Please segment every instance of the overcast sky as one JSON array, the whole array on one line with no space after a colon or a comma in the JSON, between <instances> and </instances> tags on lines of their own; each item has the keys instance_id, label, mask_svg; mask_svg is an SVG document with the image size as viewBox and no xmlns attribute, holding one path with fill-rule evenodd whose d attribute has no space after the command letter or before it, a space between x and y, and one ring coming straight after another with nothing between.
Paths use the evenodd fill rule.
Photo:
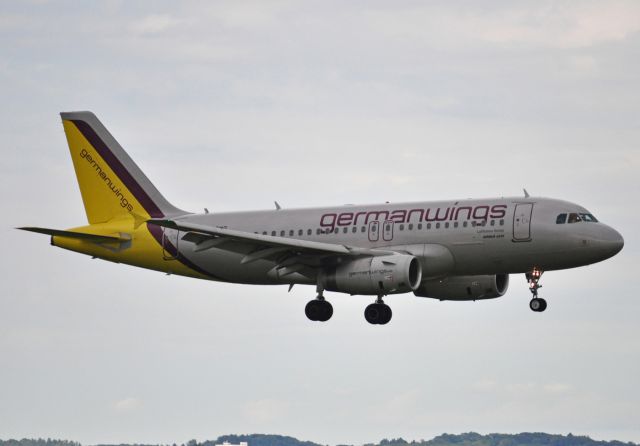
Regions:
<instances>
[{"instance_id":1,"label":"overcast sky","mask_svg":"<svg viewBox=\"0 0 640 446\"><path fill-rule=\"evenodd\" d=\"M181 442L232 433L279 433L324 443L379 441L382 437L429 438L440 433L546 431L640 442L640 302L638 298L640 158L640 6L638 1L244 2L107 1L95 2L0 1L0 99L2 243L0 309L0 437L58 437L87 442ZM395 316L389 326L369 326L361 314L371 297L327 294L336 312L328 324L309 323L303 307L314 294L312 287L255 287L199 281L103 262L49 246L47 237L11 229L26 225L66 228L85 224L85 216L58 113L73 110L93 110L167 198L183 209L221 211L271 208L277 199L284 207L519 195L525 186L531 194L577 201L623 234L627 245L619 255L603 263L574 270L544 274L541 294L550 304L545 314L531 313L525 277L512 276L510 292L502 299L472 303L439 302L407 295L388 297Z\"/></svg>"}]
</instances>

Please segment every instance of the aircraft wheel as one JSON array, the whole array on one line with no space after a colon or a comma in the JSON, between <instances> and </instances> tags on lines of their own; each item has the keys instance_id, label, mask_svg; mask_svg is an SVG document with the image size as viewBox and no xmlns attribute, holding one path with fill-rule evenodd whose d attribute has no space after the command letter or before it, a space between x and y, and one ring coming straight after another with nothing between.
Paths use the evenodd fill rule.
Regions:
<instances>
[{"instance_id":1,"label":"aircraft wheel","mask_svg":"<svg viewBox=\"0 0 640 446\"><path fill-rule=\"evenodd\" d=\"M312 321L317 321L326 322L332 317L333 313L333 309L332 305L328 302L323 300L315 299L308 302L305 308L305 313L308 319Z\"/></svg>"},{"instance_id":2,"label":"aircraft wheel","mask_svg":"<svg viewBox=\"0 0 640 446\"><path fill-rule=\"evenodd\" d=\"M314 321L318 321L321 314L320 301L318 300L311 300L306 304L305 309L305 314L309 320Z\"/></svg>"},{"instance_id":3,"label":"aircraft wheel","mask_svg":"<svg viewBox=\"0 0 640 446\"><path fill-rule=\"evenodd\" d=\"M392 311L390 307L388 305L384 304L380 304L381 306L381 316L382 316L379 322L377 322L381 325L384 325L390 322L390 321L392 317Z\"/></svg>"},{"instance_id":4,"label":"aircraft wheel","mask_svg":"<svg viewBox=\"0 0 640 446\"><path fill-rule=\"evenodd\" d=\"M367 306L364 313L366 321L372 324L376 324L383 325L387 323L391 320L392 314L391 308L387 305L383 303L374 303Z\"/></svg>"},{"instance_id":5,"label":"aircraft wheel","mask_svg":"<svg viewBox=\"0 0 640 446\"><path fill-rule=\"evenodd\" d=\"M333 314L333 306L327 301L320 301L322 305L320 305L321 310L320 312L320 316L317 320L324 322L328 321L332 316Z\"/></svg>"},{"instance_id":6,"label":"aircraft wheel","mask_svg":"<svg viewBox=\"0 0 640 446\"><path fill-rule=\"evenodd\" d=\"M547 304L545 300L541 298L533 298L530 302L530 309L535 312L542 312L547 308Z\"/></svg>"},{"instance_id":7,"label":"aircraft wheel","mask_svg":"<svg viewBox=\"0 0 640 446\"><path fill-rule=\"evenodd\" d=\"M539 311L541 312L545 311L547 307L547 303L545 299L539 298L539 299L541 302L541 307Z\"/></svg>"},{"instance_id":8,"label":"aircraft wheel","mask_svg":"<svg viewBox=\"0 0 640 446\"><path fill-rule=\"evenodd\" d=\"M378 321L380 317L380 312L378 304L370 304L365 308L364 315L368 323L373 324L378 324Z\"/></svg>"}]
</instances>

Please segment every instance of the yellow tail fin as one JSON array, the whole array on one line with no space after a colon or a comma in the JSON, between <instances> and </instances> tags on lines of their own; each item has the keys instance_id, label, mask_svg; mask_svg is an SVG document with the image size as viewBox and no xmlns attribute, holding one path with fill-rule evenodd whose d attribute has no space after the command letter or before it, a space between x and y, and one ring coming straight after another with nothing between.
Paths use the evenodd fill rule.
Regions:
<instances>
[{"instance_id":1,"label":"yellow tail fin","mask_svg":"<svg viewBox=\"0 0 640 446\"><path fill-rule=\"evenodd\" d=\"M89 224L103 223L115 219L130 216L141 222L151 218L180 215L186 213L172 206L160 193L92 112L70 112L61 114L62 120Z\"/></svg>"}]
</instances>

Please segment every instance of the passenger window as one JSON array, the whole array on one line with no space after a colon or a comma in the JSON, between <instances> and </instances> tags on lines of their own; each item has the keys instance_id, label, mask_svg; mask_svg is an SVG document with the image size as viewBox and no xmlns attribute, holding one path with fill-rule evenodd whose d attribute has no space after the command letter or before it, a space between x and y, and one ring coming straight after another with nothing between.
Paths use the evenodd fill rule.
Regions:
<instances>
[{"instance_id":1,"label":"passenger window","mask_svg":"<svg viewBox=\"0 0 640 446\"><path fill-rule=\"evenodd\" d=\"M282 237L286 236L285 235L285 231L283 230L281 230L280 235Z\"/></svg>"},{"instance_id":2,"label":"passenger window","mask_svg":"<svg viewBox=\"0 0 640 446\"><path fill-rule=\"evenodd\" d=\"M336 234L338 234L339 230L339 228L335 228L333 232Z\"/></svg>"},{"instance_id":3,"label":"passenger window","mask_svg":"<svg viewBox=\"0 0 640 446\"><path fill-rule=\"evenodd\" d=\"M343 228L343 233L347 234L346 233L348 232L348 228L346 227Z\"/></svg>"},{"instance_id":4,"label":"passenger window","mask_svg":"<svg viewBox=\"0 0 640 446\"><path fill-rule=\"evenodd\" d=\"M564 224L566 221L567 214L565 213L561 213L563 214L559 214L556 219L556 224Z\"/></svg>"},{"instance_id":5,"label":"passenger window","mask_svg":"<svg viewBox=\"0 0 640 446\"><path fill-rule=\"evenodd\" d=\"M262 234L264 235L267 235L267 232L265 231L264 230Z\"/></svg>"},{"instance_id":6,"label":"passenger window","mask_svg":"<svg viewBox=\"0 0 640 446\"><path fill-rule=\"evenodd\" d=\"M294 234L294 230L290 230L289 232L289 236L293 236Z\"/></svg>"},{"instance_id":7,"label":"passenger window","mask_svg":"<svg viewBox=\"0 0 640 446\"><path fill-rule=\"evenodd\" d=\"M445 228L449 228L449 222L446 222L445 224Z\"/></svg>"},{"instance_id":8,"label":"passenger window","mask_svg":"<svg viewBox=\"0 0 640 446\"><path fill-rule=\"evenodd\" d=\"M299 229L298 234L300 236L304 235L303 234L303 230L301 229Z\"/></svg>"},{"instance_id":9,"label":"passenger window","mask_svg":"<svg viewBox=\"0 0 640 446\"><path fill-rule=\"evenodd\" d=\"M422 230L422 223L419 223L417 228L419 229L417 230Z\"/></svg>"},{"instance_id":10,"label":"passenger window","mask_svg":"<svg viewBox=\"0 0 640 446\"><path fill-rule=\"evenodd\" d=\"M361 228L361 232L363 233L366 232L366 226L362 226Z\"/></svg>"},{"instance_id":11,"label":"passenger window","mask_svg":"<svg viewBox=\"0 0 640 446\"><path fill-rule=\"evenodd\" d=\"M308 236L312 235L312 229L308 229L307 231L307 235L310 235Z\"/></svg>"},{"instance_id":12,"label":"passenger window","mask_svg":"<svg viewBox=\"0 0 640 446\"><path fill-rule=\"evenodd\" d=\"M276 231L272 231L271 234L271 236L276 236Z\"/></svg>"},{"instance_id":13,"label":"passenger window","mask_svg":"<svg viewBox=\"0 0 640 446\"><path fill-rule=\"evenodd\" d=\"M458 228L458 222L456 222L458 221L454 222L454 228Z\"/></svg>"},{"instance_id":14,"label":"passenger window","mask_svg":"<svg viewBox=\"0 0 640 446\"><path fill-rule=\"evenodd\" d=\"M581 221L580 216L576 213L570 213L568 219L568 224L580 222Z\"/></svg>"},{"instance_id":15,"label":"passenger window","mask_svg":"<svg viewBox=\"0 0 640 446\"><path fill-rule=\"evenodd\" d=\"M402 231L404 230L404 225L402 224L399 225L399 230Z\"/></svg>"},{"instance_id":16,"label":"passenger window","mask_svg":"<svg viewBox=\"0 0 640 446\"><path fill-rule=\"evenodd\" d=\"M468 226L468 222L466 221L463 222L463 227L467 228L466 227Z\"/></svg>"},{"instance_id":17,"label":"passenger window","mask_svg":"<svg viewBox=\"0 0 640 446\"><path fill-rule=\"evenodd\" d=\"M357 231L357 227L355 226L353 226L352 231L352 233L356 233Z\"/></svg>"},{"instance_id":18,"label":"passenger window","mask_svg":"<svg viewBox=\"0 0 640 446\"><path fill-rule=\"evenodd\" d=\"M408 230L413 230L413 224L409 224L408 226Z\"/></svg>"},{"instance_id":19,"label":"passenger window","mask_svg":"<svg viewBox=\"0 0 640 446\"><path fill-rule=\"evenodd\" d=\"M495 220L491 220L490 224L491 226L495 226Z\"/></svg>"},{"instance_id":20,"label":"passenger window","mask_svg":"<svg viewBox=\"0 0 640 446\"><path fill-rule=\"evenodd\" d=\"M431 229L432 226L430 222L429 224L428 222L427 227L428 230Z\"/></svg>"},{"instance_id":21,"label":"passenger window","mask_svg":"<svg viewBox=\"0 0 640 446\"><path fill-rule=\"evenodd\" d=\"M500 222L500 226L504 226L504 219L501 219Z\"/></svg>"},{"instance_id":22,"label":"passenger window","mask_svg":"<svg viewBox=\"0 0 640 446\"><path fill-rule=\"evenodd\" d=\"M438 223L440 222L436 223L436 229L439 229L440 227L440 223Z\"/></svg>"}]
</instances>

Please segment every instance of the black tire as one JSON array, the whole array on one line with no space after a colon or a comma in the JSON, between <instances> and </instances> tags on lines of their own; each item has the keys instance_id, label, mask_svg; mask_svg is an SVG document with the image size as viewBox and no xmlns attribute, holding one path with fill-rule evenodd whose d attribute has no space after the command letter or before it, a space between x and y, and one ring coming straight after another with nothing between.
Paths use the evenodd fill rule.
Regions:
<instances>
[{"instance_id":1,"label":"black tire","mask_svg":"<svg viewBox=\"0 0 640 446\"><path fill-rule=\"evenodd\" d=\"M539 310L537 311L542 312L544 312L545 311L547 307L547 303L545 299L540 298L539 301L540 299L541 306Z\"/></svg>"},{"instance_id":2,"label":"black tire","mask_svg":"<svg viewBox=\"0 0 640 446\"><path fill-rule=\"evenodd\" d=\"M389 323L392 317L392 312L391 308L387 305L385 304L381 304L381 317L378 323L378 324L383 325Z\"/></svg>"},{"instance_id":3,"label":"black tire","mask_svg":"<svg viewBox=\"0 0 640 446\"><path fill-rule=\"evenodd\" d=\"M545 299L537 298L532 298L529 305L531 310L535 312L539 312L543 311L546 307L546 301L543 300Z\"/></svg>"},{"instance_id":4,"label":"black tire","mask_svg":"<svg viewBox=\"0 0 640 446\"><path fill-rule=\"evenodd\" d=\"M379 304L369 304L365 309L364 314L366 320L371 324L379 324L380 316L381 318L381 313Z\"/></svg>"},{"instance_id":5,"label":"black tire","mask_svg":"<svg viewBox=\"0 0 640 446\"><path fill-rule=\"evenodd\" d=\"M327 321L332 317L333 313L333 307L330 302L326 301L317 301L321 303L320 307L319 305L320 311L320 315L318 319L317 320L322 322L326 322Z\"/></svg>"},{"instance_id":6,"label":"black tire","mask_svg":"<svg viewBox=\"0 0 640 446\"><path fill-rule=\"evenodd\" d=\"M321 301L315 300L311 300L306 304L305 309L305 314L309 320L314 321L318 321L320 316L322 312L319 303Z\"/></svg>"}]
</instances>

